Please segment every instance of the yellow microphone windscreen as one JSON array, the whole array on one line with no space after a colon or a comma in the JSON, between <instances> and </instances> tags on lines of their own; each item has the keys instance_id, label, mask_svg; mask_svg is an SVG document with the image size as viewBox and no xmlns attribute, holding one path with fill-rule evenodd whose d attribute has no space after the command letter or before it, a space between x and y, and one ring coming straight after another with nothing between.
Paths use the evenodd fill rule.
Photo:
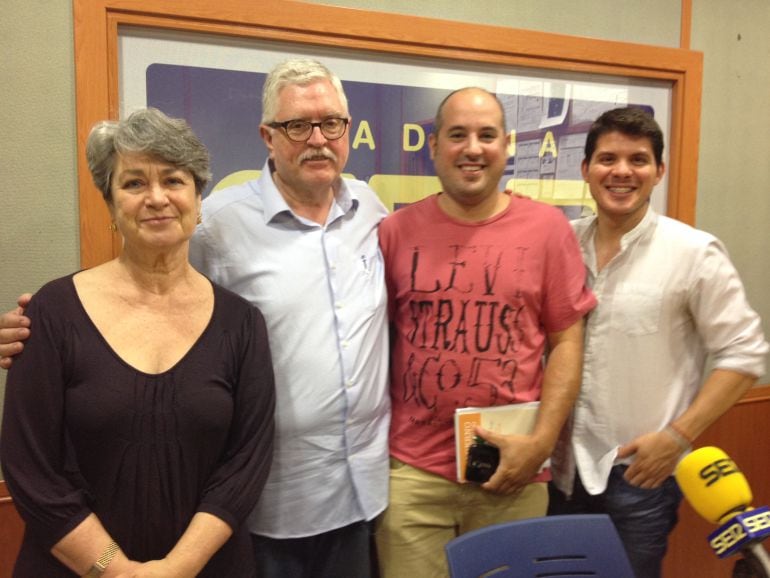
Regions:
<instances>
[{"instance_id":1,"label":"yellow microphone windscreen","mask_svg":"<svg viewBox=\"0 0 770 578\"><path fill-rule=\"evenodd\" d=\"M708 446L693 451L680 461L675 471L675 477L685 497L700 516L714 523L720 523L726 520L749 507L753 498L748 482L743 474L725 452L719 448Z\"/></svg>"}]
</instances>

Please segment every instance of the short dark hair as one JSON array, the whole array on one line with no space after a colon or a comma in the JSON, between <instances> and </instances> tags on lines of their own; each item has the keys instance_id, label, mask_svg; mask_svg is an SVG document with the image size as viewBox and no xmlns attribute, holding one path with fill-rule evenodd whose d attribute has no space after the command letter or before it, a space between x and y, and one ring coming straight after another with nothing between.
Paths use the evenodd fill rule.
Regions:
<instances>
[{"instance_id":1,"label":"short dark hair","mask_svg":"<svg viewBox=\"0 0 770 578\"><path fill-rule=\"evenodd\" d=\"M586 139L584 151L584 162L589 165L599 138L605 134L613 132L618 132L624 135L638 138L647 137L651 142L654 156L657 166L662 165L662 161L664 146L664 138L661 128L650 113L640 107L624 107L606 111L595 120L590 129Z\"/></svg>"}]
</instances>

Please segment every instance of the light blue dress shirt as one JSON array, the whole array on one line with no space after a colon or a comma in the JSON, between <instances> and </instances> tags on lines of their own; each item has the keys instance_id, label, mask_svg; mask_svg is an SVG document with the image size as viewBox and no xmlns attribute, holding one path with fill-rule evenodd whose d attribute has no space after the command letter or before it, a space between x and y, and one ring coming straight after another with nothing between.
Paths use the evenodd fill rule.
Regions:
<instances>
[{"instance_id":1,"label":"light blue dress shirt","mask_svg":"<svg viewBox=\"0 0 770 578\"><path fill-rule=\"evenodd\" d=\"M259 179L212 193L203 203L203 218L191 242L190 259L194 266L214 281L246 298L260 309L266 319L277 388L275 453L270 475L259 502L248 521L252 533L277 538L294 538L319 534L362 520L371 520L387 506L388 457L387 444L389 422L387 316L383 266L376 229L388 211L364 182L343 179L324 226L294 214L276 187L266 164Z\"/></svg>"}]
</instances>

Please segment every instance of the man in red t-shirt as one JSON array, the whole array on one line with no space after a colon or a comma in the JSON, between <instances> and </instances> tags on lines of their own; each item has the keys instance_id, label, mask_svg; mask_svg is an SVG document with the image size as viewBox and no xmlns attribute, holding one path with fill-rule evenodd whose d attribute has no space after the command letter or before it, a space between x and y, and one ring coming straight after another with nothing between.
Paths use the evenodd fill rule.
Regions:
<instances>
[{"instance_id":1,"label":"man in red t-shirt","mask_svg":"<svg viewBox=\"0 0 770 578\"><path fill-rule=\"evenodd\" d=\"M380 224L380 241L385 261L391 319L394 329L391 378L392 418L390 437L391 466L390 504L377 529L378 551L383 578L410 576L430 577L447 575L443 546L457 534L494 523L546 514L548 472L539 471L549 457L578 392L582 352L583 317L596 303L586 284L581 253L569 223L558 209L497 189L506 163L507 140L503 108L495 96L480 88L465 88L452 93L440 104L429 145L443 191L393 213ZM479 485L457 483L453 425L455 408L537 401L541 404L532 434L503 436L481 429L477 433L500 450L500 466L488 481Z\"/></svg>"}]
</instances>

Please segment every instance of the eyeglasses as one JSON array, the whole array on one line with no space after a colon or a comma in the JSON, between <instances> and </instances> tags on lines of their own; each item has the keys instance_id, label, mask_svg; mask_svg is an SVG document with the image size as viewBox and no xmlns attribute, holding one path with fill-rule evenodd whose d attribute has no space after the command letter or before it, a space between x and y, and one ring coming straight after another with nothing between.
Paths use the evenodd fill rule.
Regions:
<instances>
[{"instance_id":1,"label":"eyeglasses","mask_svg":"<svg viewBox=\"0 0 770 578\"><path fill-rule=\"evenodd\" d=\"M329 140L336 140L340 138L344 135L350 119L346 118L331 117L318 122L313 122L300 119L294 119L282 122L272 122L266 125L274 129L281 128L289 139L295 142L306 142L311 136L315 127L318 127L325 138Z\"/></svg>"}]
</instances>

